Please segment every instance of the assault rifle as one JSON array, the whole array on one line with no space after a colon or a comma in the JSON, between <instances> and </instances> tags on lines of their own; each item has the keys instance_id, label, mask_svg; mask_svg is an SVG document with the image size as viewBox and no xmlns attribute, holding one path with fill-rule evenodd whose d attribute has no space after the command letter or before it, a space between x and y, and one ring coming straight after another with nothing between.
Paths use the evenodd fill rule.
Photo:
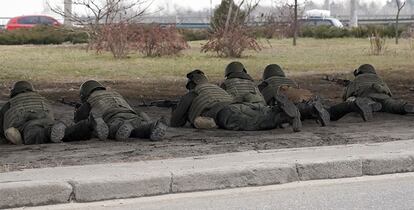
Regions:
<instances>
[{"instance_id":1,"label":"assault rifle","mask_svg":"<svg viewBox=\"0 0 414 210\"><path fill-rule=\"evenodd\" d=\"M341 79L337 77L339 76L333 75L334 76L330 75L325 75L323 79L327 81L335 83L342 86L347 87L351 82L352 81L345 79Z\"/></svg>"},{"instance_id":2,"label":"assault rifle","mask_svg":"<svg viewBox=\"0 0 414 210\"><path fill-rule=\"evenodd\" d=\"M147 103L144 99L143 102L143 103L138 106L141 107L154 107L169 108L174 107L178 104L178 100L159 100L148 102Z\"/></svg>"},{"instance_id":3,"label":"assault rifle","mask_svg":"<svg viewBox=\"0 0 414 210\"><path fill-rule=\"evenodd\" d=\"M81 103L74 101L66 101L65 98L60 98L62 99L58 100L59 103L73 107L77 108L81 106Z\"/></svg>"}]
</instances>

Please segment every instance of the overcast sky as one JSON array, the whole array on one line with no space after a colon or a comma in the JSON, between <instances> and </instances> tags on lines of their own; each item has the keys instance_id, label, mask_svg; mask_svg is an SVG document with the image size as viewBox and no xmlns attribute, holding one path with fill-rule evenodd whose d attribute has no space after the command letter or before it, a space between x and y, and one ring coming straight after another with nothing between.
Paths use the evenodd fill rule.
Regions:
<instances>
[{"instance_id":1,"label":"overcast sky","mask_svg":"<svg viewBox=\"0 0 414 210\"><path fill-rule=\"evenodd\" d=\"M62 4L63 0L0 0L0 17L10 17L22 15L37 14L42 14L44 11L44 6L47 1L51 4ZM206 8L210 8L210 0L154 0L154 3L151 8L155 10L161 7L168 9L173 10L175 6L196 10L200 10ZM262 0L262 5L271 5L271 2L275 2L275 0ZM221 0L211 0L214 7L221 2ZM387 0L360 0L363 1L373 1L385 3ZM322 0L313 0L319 3L325 2Z\"/></svg>"}]
</instances>

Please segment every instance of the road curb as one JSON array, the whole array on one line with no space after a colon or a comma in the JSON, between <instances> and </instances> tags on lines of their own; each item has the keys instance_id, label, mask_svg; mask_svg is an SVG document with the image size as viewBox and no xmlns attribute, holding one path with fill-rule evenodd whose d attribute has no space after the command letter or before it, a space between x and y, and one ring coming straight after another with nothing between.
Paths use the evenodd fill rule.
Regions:
<instances>
[{"instance_id":1,"label":"road curb","mask_svg":"<svg viewBox=\"0 0 414 210\"><path fill-rule=\"evenodd\" d=\"M44 182L28 181L26 182L20 182L0 183L0 208L7 208L23 206L35 206L53 204L63 203L67 203L70 201L73 191L72 186L65 182Z\"/></svg>"},{"instance_id":2,"label":"road curb","mask_svg":"<svg viewBox=\"0 0 414 210\"><path fill-rule=\"evenodd\" d=\"M406 172L414 172L414 140L376 144L354 145L258 151L254 151L197 157L127 163L40 169L34 169L0 174L0 208L30 206L75 202L89 202L113 199L131 198L164 194L254 186L260 186L321 179L333 179Z\"/></svg>"}]
</instances>

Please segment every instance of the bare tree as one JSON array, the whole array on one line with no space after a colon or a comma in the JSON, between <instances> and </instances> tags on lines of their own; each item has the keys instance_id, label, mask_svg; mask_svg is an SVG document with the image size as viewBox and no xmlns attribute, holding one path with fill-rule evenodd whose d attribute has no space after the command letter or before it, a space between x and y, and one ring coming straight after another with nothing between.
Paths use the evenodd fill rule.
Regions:
<instances>
[{"instance_id":1,"label":"bare tree","mask_svg":"<svg viewBox=\"0 0 414 210\"><path fill-rule=\"evenodd\" d=\"M291 2L287 0L275 0L275 5L279 5L274 9L276 10L278 14L272 14L277 17L278 21L283 22L288 26L284 28L286 29L284 30L288 31L289 36L293 36L293 45L296 46L297 44L298 35L299 27L300 26L298 18L303 14L304 8L307 3L307 1L305 0L303 4L299 4L298 0L293 0L295 1Z\"/></svg>"},{"instance_id":2,"label":"bare tree","mask_svg":"<svg viewBox=\"0 0 414 210\"><path fill-rule=\"evenodd\" d=\"M98 53L104 50L110 51L115 58L126 58L130 48L130 43L136 35L134 30L130 27L131 23L136 22L139 18L143 16L151 4L153 0L71 0L73 7L77 9L77 11L85 11L85 13L81 14L73 12L68 12L67 9L59 7L51 7L53 12L64 17L64 19L84 27L85 31L89 34L89 48L93 48Z\"/></svg>"},{"instance_id":3,"label":"bare tree","mask_svg":"<svg viewBox=\"0 0 414 210\"><path fill-rule=\"evenodd\" d=\"M66 10L58 6L55 7L49 6L53 12L79 25L86 26L90 29L92 33L96 33L100 26L109 24L114 23L127 23L135 20L144 15L147 10L151 4L153 0L72 0L72 4L77 10L81 11L85 11L85 13L81 14L74 12L69 13L64 11Z\"/></svg>"},{"instance_id":4,"label":"bare tree","mask_svg":"<svg viewBox=\"0 0 414 210\"><path fill-rule=\"evenodd\" d=\"M398 46L399 42L399 18L401 10L403 9L406 4L406 1L405 0L403 1L399 0L395 0L397 7L396 23L395 30L395 39L396 37L395 44L397 44Z\"/></svg>"}]
</instances>

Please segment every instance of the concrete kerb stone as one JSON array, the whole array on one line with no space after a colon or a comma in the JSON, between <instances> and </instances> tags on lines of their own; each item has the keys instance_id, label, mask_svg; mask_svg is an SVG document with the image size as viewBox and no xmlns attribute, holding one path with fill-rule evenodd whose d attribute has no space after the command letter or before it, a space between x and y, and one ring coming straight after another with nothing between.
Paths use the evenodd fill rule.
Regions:
<instances>
[{"instance_id":1,"label":"concrete kerb stone","mask_svg":"<svg viewBox=\"0 0 414 210\"><path fill-rule=\"evenodd\" d=\"M136 197L158 195L162 194L254 186L259 186L320 179L331 179L405 172L414 172L414 141L401 142L370 145L360 145L294 149L290 150L278 150L263 152L249 152L199 157L157 161L147 161L143 162L48 169L40 169L0 174L0 208L65 203L73 197L74 202L89 202L112 199L132 198ZM78 170L71 174L66 175L72 170Z\"/></svg>"},{"instance_id":2,"label":"concrete kerb stone","mask_svg":"<svg viewBox=\"0 0 414 210\"><path fill-rule=\"evenodd\" d=\"M129 178L113 179L107 179L71 181L69 182L72 184L74 191L74 199L79 202L88 202L105 200L116 199L130 198L146 196L166 194L170 192L171 176L166 176L158 175L155 177Z\"/></svg>"},{"instance_id":3,"label":"concrete kerb stone","mask_svg":"<svg viewBox=\"0 0 414 210\"><path fill-rule=\"evenodd\" d=\"M386 174L397 173L414 172L414 150L412 154L401 153L403 154L395 154L384 156L384 155L365 158L362 158L362 167L363 175L381 175Z\"/></svg>"},{"instance_id":4,"label":"concrete kerb stone","mask_svg":"<svg viewBox=\"0 0 414 210\"><path fill-rule=\"evenodd\" d=\"M172 192L176 193L179 192L186 192L208 190L253 186L259 186L277 184L281 184L290 182L299 181L298 176L296 172L296 168L294 164L271 164L267 163L265 164L251 165L209 169L200 169L193 171L187 170L183 171L173 172Z\"/></svg>"},{"instance_id":5,"label":"concrete kerb stone","mask_svg":"<svg viewBox=\"0 0 414 210\"><path fill-rule=\"evenodd\" d=\"M336 160L329 161L309 162L299 162L296 164L298 176L301 181L315 180L322 179L331 179L346 178L363 176L362 169L362 164L361 160L357 158L352 159Z\"/></svg>"},{"instance_id":6,"label":"concrete kerb stone","mask_svg":"<svg viewBox=\"0 0 414 210\"><path fill-rule=\"evenodd\" d=\"M29 181L23 182L0 183L0 208L6 208L26 206L35 206L52 204L67 203L70 201L73 190L71 185L66 182L48 182Z\"/></svg>"}]
</instances>

